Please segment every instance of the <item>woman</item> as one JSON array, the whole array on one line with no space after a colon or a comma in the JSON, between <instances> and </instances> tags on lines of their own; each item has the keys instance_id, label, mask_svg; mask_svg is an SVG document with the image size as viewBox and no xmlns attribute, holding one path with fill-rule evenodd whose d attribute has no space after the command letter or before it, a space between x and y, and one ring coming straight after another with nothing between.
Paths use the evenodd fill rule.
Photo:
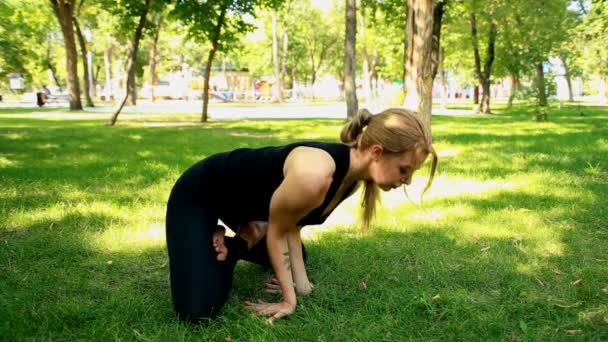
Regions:
<instances>
[{"instance_id":1,"label":"woman","mask_svg":"<svg viewBox=\"0 0 608 342\"><path fill-rule=\"evenodd\" d=\"M248 307L262 315L268 315L270 323L292 313L296 306L296 295L308 295L313 287L308 278L304 264L305 254L300 237L300 228L305 225L322 223L338 204L354 192L360 183L364 183L363 208L363 221L366 226L374 214L379 188L385 191L410 183L413 173L417 171L430 153L433 157L430 177L426 189L431 185L437 162L437 156L433 148L429 129L411 112L401 109L390 109L373 116L366 110L362 110L342 129L341 140L346 144L311 142L304 142L258 149L241 149L212 156L195 164L181 176L173 188L168 203L166 223L173 305L180 319L190 321L214 317L226 301L231 287L233 270L237 261L243 259L272 266L276 276L272 284L266 284L269 292L281 292L284 300L279 303L246 303ZM225 228L217 225L219 218L238 234L232 238L224 237Z\"/></svg>"}]
</instances>

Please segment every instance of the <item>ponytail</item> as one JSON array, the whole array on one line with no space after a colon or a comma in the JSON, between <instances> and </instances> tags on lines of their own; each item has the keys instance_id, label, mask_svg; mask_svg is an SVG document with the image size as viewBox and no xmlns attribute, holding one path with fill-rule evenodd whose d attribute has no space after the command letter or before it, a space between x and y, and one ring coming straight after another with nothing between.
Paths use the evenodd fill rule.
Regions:
<instances>
[{"instance_id":1,"label":"ponytail","mask_svg":"<svg viewBox=\"0 0 608 342\"><path fill-rule=\"evenodd\" d=\"M342 142L353 145L357 145L359 136L363 133L364 128L368 125L372 118L372 114L366 109L360 109L357 113L355 117L350 120L343 128L340 135L340 138Z\"/></svg>"},{"instance_id":2,"label":"ponytail","mask_svg":"<svg viewBox=\"0 0 608 342\"><path fill-rule=\"evenodd\" d=\"M341 141L352 148L364 150L375 144L382 146L384 153L402 153L406 151L415 151L421 149L432 156L431 174L423 193L427 191L433 180L437 164L437 155L432 145L432 137L430 129L423 121L419 119L416 112L398 108L391 108L373 116L367 109L360 109L355 117L350 120L343 128L340 135ZM381 195L378 187L371 179L364 182L364 190L361 201L363 226L367 228L373 217Z\"/></svg>"}]
</instances>

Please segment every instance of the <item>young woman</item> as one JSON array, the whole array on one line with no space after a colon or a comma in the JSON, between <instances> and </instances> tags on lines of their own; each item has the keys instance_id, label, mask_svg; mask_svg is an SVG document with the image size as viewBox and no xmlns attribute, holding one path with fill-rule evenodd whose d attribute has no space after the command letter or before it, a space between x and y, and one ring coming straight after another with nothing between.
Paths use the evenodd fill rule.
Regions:
<instances>
[{"instance_id":1,"label":"young woman","mask_svg":"<svg viewBox=\"0 0 608 342\"><path fill-rule=\"evenodd\" d=\"M302 142L283 146L254 149L240 149L211 156L195 164L182 175L173 188L168 203L166 223L172 297L176 313L181 320L194 321L215 316L227 300L232 284L232 275L236 262L241 259L272 266L276 276L272 283L266 284L268 292L281 292L284 300L278 303L246 303L248 307L262 315L268 315L270 323L294 312L296 305L296 296L310 294L313 287L308 278L305 267L305 253L300 236L300 228L306 224L321 224L339 203L354 192L360 183L364 183L363 208L363 221L366 226L373 216L379 189L386 191L410 183L413 173L418 170L429 154L432 155L431 175L426 188L431 185L437 162L437 156L433 148L430 130L411 112L401 109L389 109L374 116L362 109L342 130L341 137L342 143ZM225 228L217 225L219 218L236 233L236 237L224 237Z\"/></svg>"}]
</instances>

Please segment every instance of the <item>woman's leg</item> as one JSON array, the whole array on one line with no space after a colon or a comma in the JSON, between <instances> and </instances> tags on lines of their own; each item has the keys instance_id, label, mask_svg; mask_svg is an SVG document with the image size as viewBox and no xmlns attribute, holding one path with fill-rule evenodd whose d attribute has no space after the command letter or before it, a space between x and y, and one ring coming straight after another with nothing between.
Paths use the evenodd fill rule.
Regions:
<instances>
[{"instance_id":1,"label":"woman's leg","mask_svg":"<svg viewBox=\"0 0 608 342\"><path fill-rule=\"evenodd\" d=\"M218 218L215 210L172 198L168 204L166 222L167 245L169 257L171 290L174 307L179 319L196 322L203 318L211 318L215 316L227 300L232 284L232 274L237 260L229 255L225 261L218 261L216 252L212 241Z\"/></svg>"}]
</instances>

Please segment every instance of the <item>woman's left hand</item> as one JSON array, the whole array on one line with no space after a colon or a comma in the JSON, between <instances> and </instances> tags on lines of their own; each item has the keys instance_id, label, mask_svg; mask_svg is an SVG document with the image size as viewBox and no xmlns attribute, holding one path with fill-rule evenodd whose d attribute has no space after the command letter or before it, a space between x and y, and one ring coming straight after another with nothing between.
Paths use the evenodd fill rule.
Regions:
<instances>
[{"instance_id":1,"label":"woman's left hand","mask_svg":"<svg viewBox=\"0 0 608 342\"><path fill-rule=\"evenodd\" d=\"M294 283L295 290L298 296L305 296L310 295L314 287L311 282L307 281L302 286L298 286ZM265 292L270 293L282 293L280 285L278 280L274 276L270 281L265 283Z\"/></svg>"},{"instance_id":2,"label":"woman's left hand","mask_svg":"<svg viewBox=\"0 0 608 342\"><path fill-rule=\"evenodd\" d=\"M279 303L268 303L260 299L259 298L258 303L253 303L249 301L245 302L247 308L258 313L259 315L270 316L266 321L268 324L272 325L274 321L282 318L293 313L295 310L296 305L288 303L284 301Z\"/></svg>"}]
</instances>

